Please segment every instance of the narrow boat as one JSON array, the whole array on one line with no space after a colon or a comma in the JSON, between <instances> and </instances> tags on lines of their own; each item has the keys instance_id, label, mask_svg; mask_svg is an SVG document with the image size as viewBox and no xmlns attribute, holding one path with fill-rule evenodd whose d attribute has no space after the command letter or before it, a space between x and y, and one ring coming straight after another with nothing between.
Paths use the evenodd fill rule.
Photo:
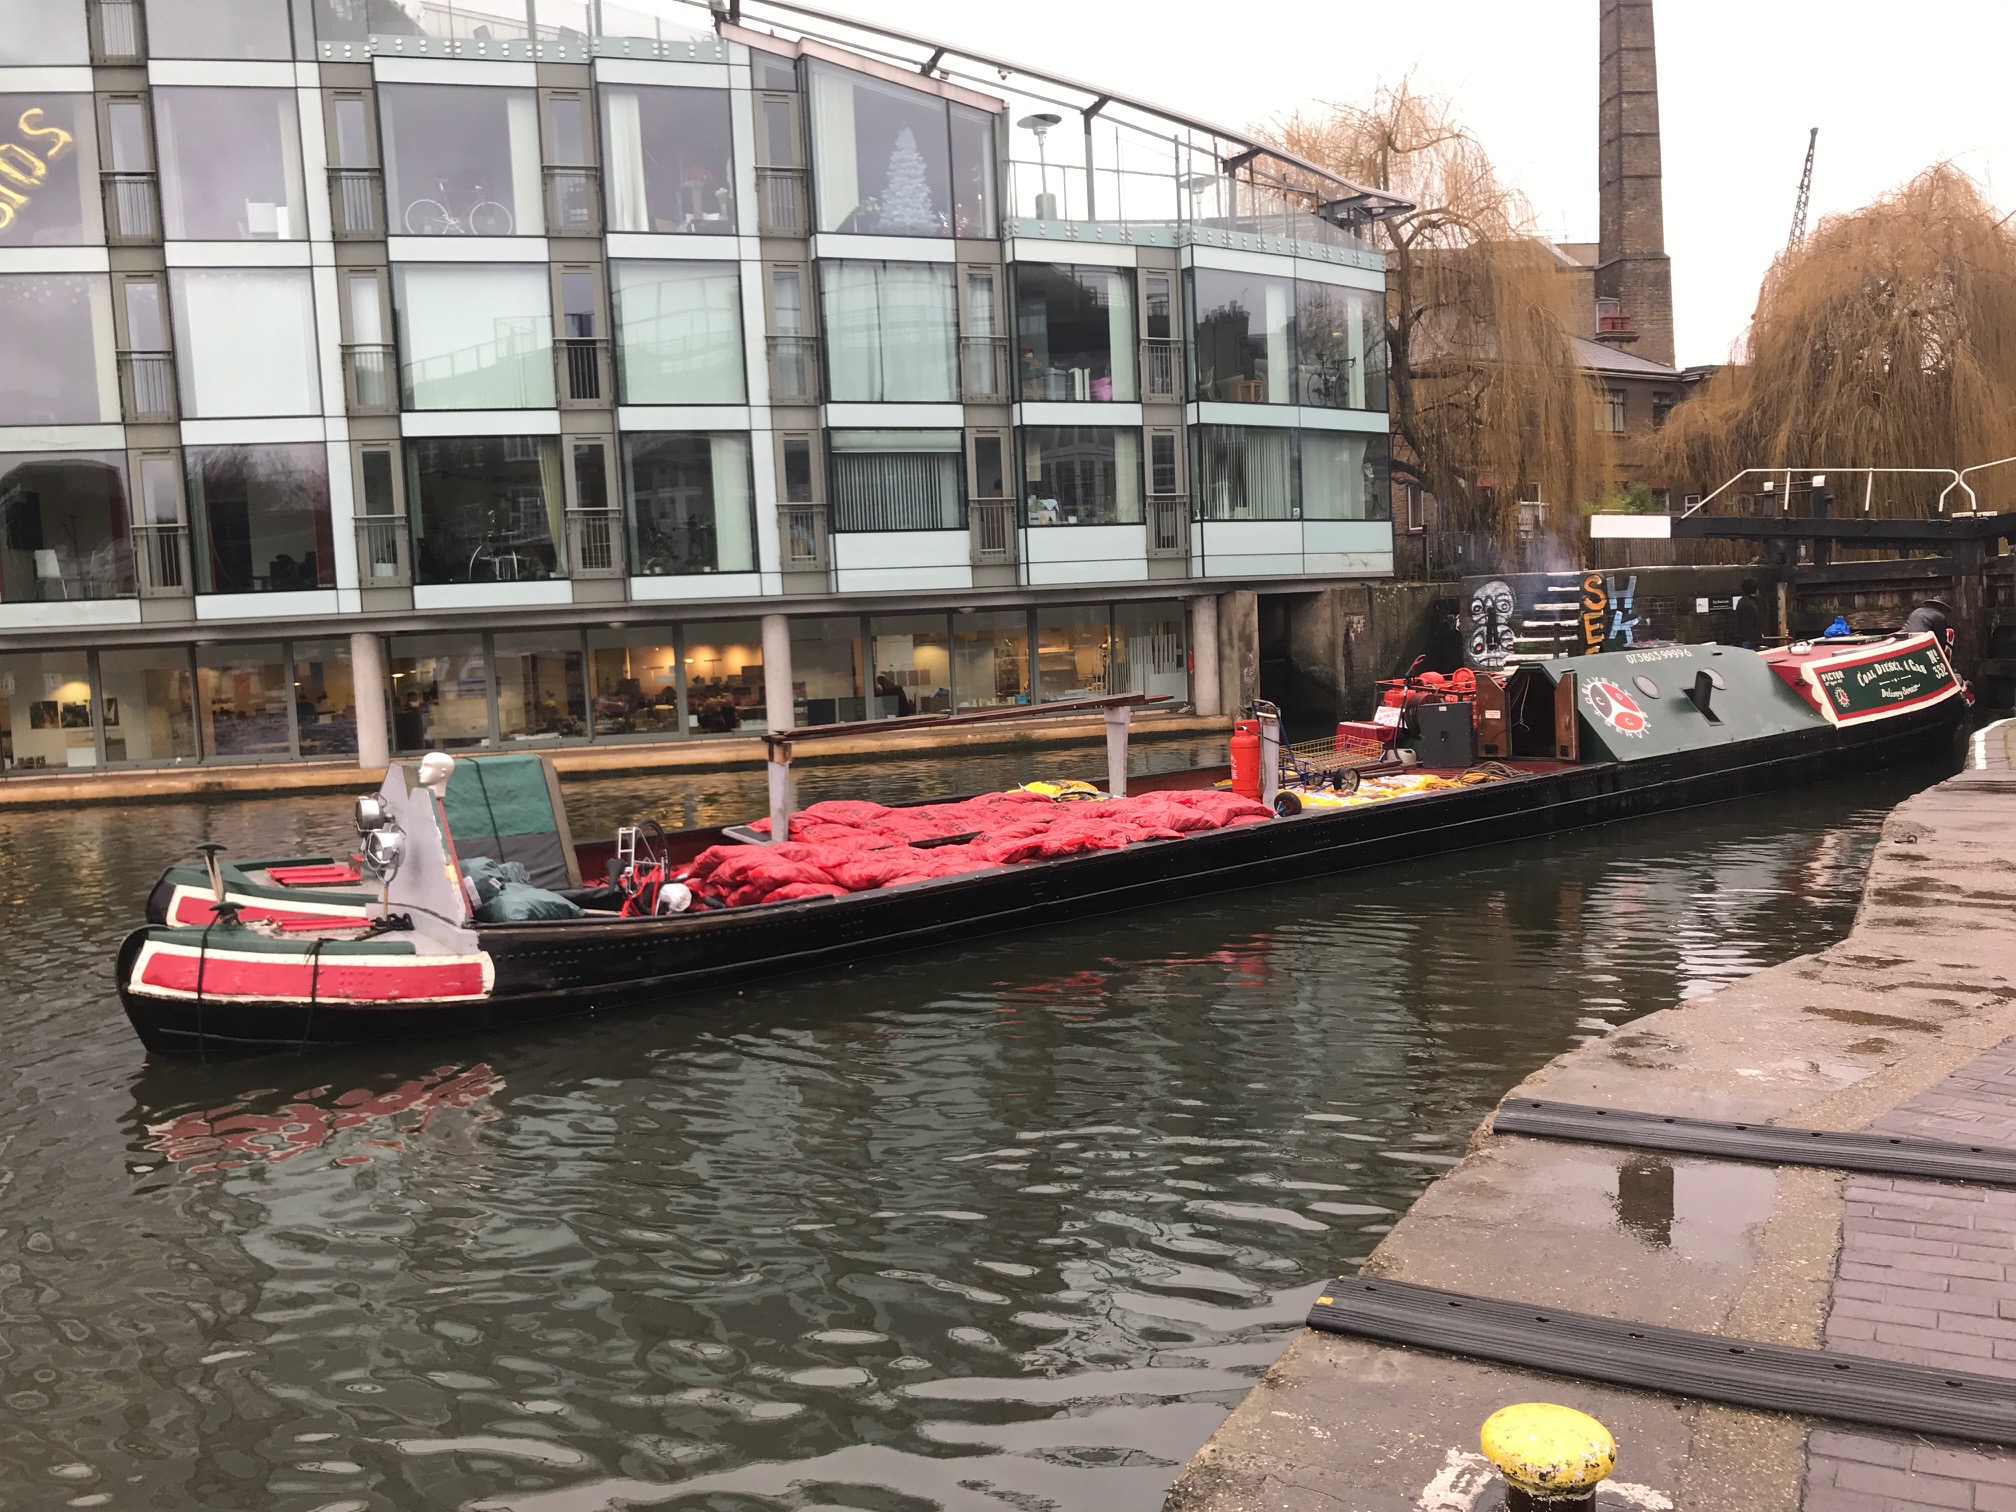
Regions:
<instances>
[{"instance_id":1,"label":"narrow boat","mask_svg":"<svg viewBox=\"0 0 2016 1512\"><path fill-rule=\"evenodd\" d=\"M1233 774L1244 795L1224 791L1228 766L1127 778L1125 698L1092 701L1107 708L1112 769L1104 792L1084 783L898 807L830 802L791 812L789 758L821 730L772 734L772 816L754 824L664 832L648 821L611 839L575 842L552 765L535 754L395 763L377 793L359 798L357 855L227 860L210 847L202 864L169 868L116 961L121 1001L146 1048L167 1054L248 1052L406 1036L458 1036L544 1020L678 1005L685 992L1237 889L1276 884L1704 803L1949 752L1971 699L1931 634L1806 642L1763 654L1724 646L1657 646L1541 662L1436 687L1395 688L1373 725L1340 727L1333 748L1343 754L1369 729L1381 744L1376 763L1266 758Z\"/></svg>"}]
</instances>

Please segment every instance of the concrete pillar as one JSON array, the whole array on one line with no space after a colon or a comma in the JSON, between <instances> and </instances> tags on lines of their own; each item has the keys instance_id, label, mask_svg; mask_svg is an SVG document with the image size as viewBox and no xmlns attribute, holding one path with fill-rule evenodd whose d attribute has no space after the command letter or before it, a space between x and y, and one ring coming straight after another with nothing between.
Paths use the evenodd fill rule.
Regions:
<instances>
[{"instance_id":1,"label":"concrete pillar","mask_svg":"<svg viewBox=\"0 0 2016 1512\"><path fill-rule=\"evenodd\" d=\"M1250 703L1259 697L1259 646L1257 593L1240 590L1219 595L1217 612L1221 709L1235 717Z\"/></svg>"},{"instance_id":2,"label":"concrete pillar","mask_svg":"<svg viewBox=\"0 0 2016 1512\"><path fill-rule=\"evenodd\" d=\"M359 767L366 770L381 770L389 764L390 754L389 706L390 692L382 640L374 633L353 633L350 638L351 666Z\"/></svg>"},{"instance_id":3,"label":"concrete pillar","mask_svg":"<svg viewBox=\"0 0 2016 1512\"><path fill-rule=\"evenodd\" d=\"M1217 598L1211 595L1201 595L1190 599L1191 699L1197 714L1207 716L1220 716L1225 712L1221 694L1218 646Z\"/></svg>"},{"instance_id":4,"label":"concrete pillar","mask_svg":"<svg viewBox=\"0 0 2016 1512\"><path fill-rule=\"evenodd\" d=\"M789 622L786 616L772 613L762 618L762 634L766 713L769 731L776 732L792 729L795 724L795 706Z\"/></svg>"}]
</instances>

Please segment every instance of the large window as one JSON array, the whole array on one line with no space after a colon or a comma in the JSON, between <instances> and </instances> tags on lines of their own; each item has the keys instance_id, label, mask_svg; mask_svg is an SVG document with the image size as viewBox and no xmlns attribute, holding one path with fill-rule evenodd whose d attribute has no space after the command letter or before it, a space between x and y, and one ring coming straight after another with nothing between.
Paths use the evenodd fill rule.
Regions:
<instances>
[{"instance_id":1,"label":"large window","mask_svg":"<svg viewBox=\"0 0 2016 1512\"><path fill-rule=\"evenodd\" d=\"M654 630L591 630L588 635L593 734L596 738L631 736L663 736L680 734L679 655L676 639L669 626Z\"/></svg>"},{"instance_id":2,"label":"large window","mask_svg":"<svg viewBox=\"0 0 2016 1512\"><path fill-rule=\"evenodd\" d=\"M194 684L189 649L177 645L108 651L98 653L102 716L107 764L190 761L199 757L196 733Z\"/></svg>"},{"instance_id":3,"label":"large window","mask_svg":"<svg viewBox=\"0 0 2016 1512\"><path fill-rule=\"evenodd\" d=\"M958 398L956 359L958 327L953 266L949 264L827 261L820 264L831 398L835 402L955 402Z\"/></svg>"},{"instance_id":4,"label":"large window","mask_svg":"<svg viewBox=\"0 0 2016 1512\"><path fill-rule=\"evenodd\" d=\"M99 241L101 218L94 174L97 155L92 100L88 94L0 93L0 246L67 245Z\"/></svg>"},{"instance_id":5,"label":"large window","mask_svg":"<svg viewBox=\"0 0 2016 1512\"><path fill-rule=\"evenodd\" d=\"M947 617L941 613L877 617L870 622L874 679L870 698L873 718L907 717L913 714L950 712L952 692L950 641Z\"/></svg>"},{"instance_id":6,"label":"large window","mask_svg":"<svg viewBox=\"0 0 2016 1512\"><path fill-rule=\"evenodd\" d=\"M10 771L96 766L97 752L91 705L92 691L89 662L84 651L58 651L38 654L17 654L0 657L0 766Z\"/></svg>"},{"instance_id":7,"label":"large window","mask_svg":"<svg viewBox=\"0 0 2016 1512\"><path fill-rule=\"evenodd\" d=\"M1114 605L1110 692L1167 696L1180 701L1190 696L1187 650L1187 606L1179 599Z\"/></svg>"},{"instance_id":8,"label":"large window","mask_svg":"<svg viewBox=\"0 0 2016 1512\"><path fill-rule=\"evenodd\" d=\"M749 439L746 434L643 434L624 437L625 479L633 532L633 560L638 574L653 575L754 571L756 567Z\"/></svg>"},{"instance_id":9,"label":"large window","mask_svg":"<svg viewBox=\"0 0 2016 1512\"><path fill-rule=\"evenodd\" d=\"M146 31L148 51L151 57L181 59L250 59L289 60L293 55L287 0L146 0Z\"/></svg>"},{"instance_id":10,"label":"large window","mask_svg":"<svg viewBox=\"0 0 2016 1512\"><path fill-rule=\"evenodd\" d=\"M494 637L498 734L506 746L587 738L584 657L578 630L555 629L529 632L497 632Z\"/></svg>"},{"instance_id":11,"label":"large window","mask_svg":"<svg viewBox=\"0 0 2016 1512\"><path fill-rule=\"evenodd\" d=\"M312 0L316 35L325 40L362 41L373 34L493 41L529 38L526 0L350 0ZM582 0L548 0L541 8L582 14ZM612 19L618 10L615 0L604 0Z\"/></svg>"},{"instance_id":12,"label":"large window","mask_svg":"<svg viewBox=\"0 0 2016 1512\"><path fill-rule=\"evenodd\" d=\"M306 238L297 93L283 89L175 86L153 90L165 231L171 240L285 240Z\"/></svg>"},{"instance_id":13,"label":"large window","mask_svg":"<svg viewBox=\"0 0 2016 1512\"><path fill-rule=\"evenodd\" d=\"M1391 503L1387 464L1387 439L1385 435L1307 430L1299 434L1299 471L1301 512L1304 519L1391 519Z\"/></svg>"},{"instance_id":14,"label":"large window","mask_svg":"<svg viewBox=\"0 0 2016 1512\"><path fill-rule=\"evenodd\" d=\"M686 626L683 640L690 730L700 734L760 733L767 725L760 622L754 621L728 622Z\"/></svg>"},{"instance_id":15,"label":"large window","mask_svg":"<svg viewBox=\"0 0 2016 1512\"><path fill-rule=\"evenodd\" d=\"M1023 428L1023 477L1029 525L1140 523L1141 517L1140 436L1136 430L1099 427L1030 427Z\"/></svg>"},{"instance_id":16,"label":"large window","mask_svg":"<svg viewBox=\"0 0 2016 1512\"><path fill-rule=\"evenodd\" d=\"M349 640L345 638L323 641L294 641L291 646L294 675L293 689L300 756L306 757L333 757L357 753L357 690L352 677ZM383 697L383 690L373 686L365 690L366 697Z\"/></svg>"},{"instance_id":17,"label":"large window","mask_svg":"<svg viewBox=\"0 0 2016 1512\"><path fill-rule=\"evenodd\" d=\"M819 230L830 232L916 236L989 238L996 224L992 117L938 97L822 63L812 65L812 99Z\"/></svg>"},{"instance_id":18,"label":"large window","mask_svg":"<svg viewBox=\"0 0 2016 1512\"><path fill-rule=\"evenodd\" d=\"M862 681L860 621L856 617L791 620L790 625L795 720L800 727L862 720L868 716Z\"/></svg>"},{"instance_id":19,"label":"large window","mask_svg":"<svg viewBox=\"0 0 2016 1512\"><path fill-rule=\"evenodd\" d=\"M390 644L389 667L392 689L392 733L395 749L408 752L487 745L490 739L489 673L484 637L470 633L394 637Z\"/></svg>"},{"instance_id":20,"label":"large window","mask_svg":"<svg viewBox=\"0 0 2016 1512\"><path fill-rule=\"evenodd\" d=\"M113 336L109 287L103 274L0 274L0 330L5 330L10 351L0 366L0 427L42 424L84 424L117 421L121 415L113 356Z\"/></svg>"},{"instance_id":21,"label":"large window","mask_svg":"<svg viewBox=\"0 0 2016 1512\"><path fill-rule=\"evenodd\" d=\"M123 455L116 452L0 457L0 601L12 603L104 599L133 591Z\"/></svg>"},{"instance_id":22,"label":"large window","mask_svg":"<svg viewBox=\"0 0 2016 1512\"><path fill-rule=\"evenodd\" d=\"M291 675L282 644L276 643L197 647L198 705L203 749L213 756L225 758L282 757L292 755L289 704L292 700Z\"/></svg>"},{"instance_id":23,"label":"large window","mask_svg":"<svg viewBox=\"0 0 2016 1512\"><path fill-rule=\"evenodd\" d=\"M1384 410L1386 406L1386 350L1383 293L1299 280L1295 286L1296 320L1297 402L1305 405L1338 408Z\"/></svg>"},{"instance_id":24,"label":"large window","mask_svg":"<svg viewBox=\"0 0 2016 1512\"><path fill-rule=\"evenodd\" d=\"M1202 268L1192 271L1197 395L1202 401L1294 403L1293 331L1295 294L1293 282L1287 278Z\"/></svg>"},{"instance_id":25,"label":"large window","mask_svg":"<svg viewBox=\"0 0 2016 1512\"><path fill-rule=\"evenodd\" d=\"M1273 428L1203 425L1196 427L1196 516L1206 520L1285 520L1294 518L1294 430L1287 428Z\"/></svg>"},{"instance_id":26,"label":"large window","mask_svg":"<svg viewBox=\"0 0 2016 1512\"><path fill-rule=\"evenodd\" d=\"M187 494L197 546L197 588L204 593L279 592L331 587L334 583L331 518L325 447L320 442L291 445L188 447L185 452Z\"/></svg>"},{"instance_id":27,"label":"large window","mask_svg":"<svg viewBox=\"0 0 2016 1512\"><path fill-rule=\"evenodd\" d=\"M606 85L602 88L609 230L631 232L733 234L738 229L732 169L729 93L719 89Z\"/></svg>"},{"instance_id":28,"label":"large window","mask_svg":"<svg viewBox=\"0 0 2016 1512\"><path fill-rule=\"evenodd\" d=\"M952 618L952 685L958 711L1030 703L1028 617L1023 609L954 614Z\"/></svg>"},{"instance_id":29,"label":"large window","mask_svg":"<svg viewBox=\"0 0 2016 1512\"><path fill-rule=\"evenodd\" d=\"M85 65L91 61L84 0L0 0L0 66Z\"/></svg>"},{"instance_id":30,"label":"large window","mask_svg":"<svg viewBox=\"0 0 2016 1512\"><path fill-rule=\"evenodd\" d=\"M555 402L551 304L546 263L533 264L460 264L404 263L395 266L403 406L414 410L551 407Z\"/></svg>"},{"instance_id":31,"label":"large window","mask_svg":"<svg viewBox=\"0 0 2016 1512\"><path fill-rule=\"evenodd\" d=\"M964 528L960 431L850 431L830 432L831 462L832 528L836 531L950 530Z\"/></svg>"},{"instance_id":32,"label":"large window","mask_svg":"<svg viewBox=\"0 0 2016 1512\"><path fill-rule=\"evenodd\" d=\"M558 438L535 436L491 436L467 438L408 438L404 446L409 468L408 499L413 502L417 582L427 585L550 579L562 572L564 482Z\"/></svg>"},{"instance_id":33,"label":"large window","mask_svg":"<svg viewBox=\"0 0 2016 1512\"><path fill-rule=\"evenodd\" d=\"M1137 397L1132 273L1122 269L1023 264L1016 268L1019 383L1024 401L1134 401Z\"/></svg>"},{"instance_id":34,"label":"large window","mask_svg":"<svg viewBox=\"0 0 2016 1512\"><path fill-rule=\"evenodd\" d=\"M321 410L314 302L310 270L281 268L181 268L170 272L176 327L181 339L177 362L184 415L193 418L317 415Z\"/></svg>"},{"instance_id":35,"label":"large window","mask_svg":"<svg viewBox=\"0 0 2016 1512\"><path fill-rule=\"evenodd\" d=\"M734 262L616 262L611 265L622 401L629 404L741 403L746 398L739 276Z\"/></svg>"},{"instance_id":36,"label":"large window","mask_svg":"<svg viewBox=\"0 0 2016 1512\"><path fill-rule=\"evenodd\" d=\"M487 236L544 235L537 97L532 89L432 84L381 84L378 89L388 216L394 234Z\"/></svg>"}]
</instances>

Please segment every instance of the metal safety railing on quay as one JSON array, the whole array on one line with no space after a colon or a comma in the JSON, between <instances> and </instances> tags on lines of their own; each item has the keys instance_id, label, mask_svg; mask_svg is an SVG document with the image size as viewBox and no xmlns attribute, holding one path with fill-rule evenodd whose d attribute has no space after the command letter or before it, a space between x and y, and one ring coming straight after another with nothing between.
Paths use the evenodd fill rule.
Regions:
<instances>
[{"instance_id":1,"label":"metal safety railing on quay","mask_svg":"<svg viewBox=\"0 0 2016 1512\"><path fill-rule=\"evenodd\" d=\"M180 524L135 525L131 532L137 591L141 598L189 597L193 589L188 528Z\"/></svg>"},{"instance_id":2,"label":"metal safety railing on quay","mask_svg":"<svg viewBox=\"0 0 2016 1512\"><path fill-rule=\"evenodd\" d=\"M335 240L364 240L383 239L386 235L382 173L378 168L339 167L328 170L332 221L332 235Z\"/></svg>"},{"instance_id":3,"label":"metal safety railing on quay","mask_svg":"<svg viewBox=\"0 0 2016 1512\"><path fill-rule=\"evenodd\" d=\"M1006 403L1011 397L1008 338L996 335L976 335L960 337L960 377L962 396L967 403Z\"/></svg>"},{"instance_id":4,"label":"metal safety railing on quay","mask_svg":"<svg viewBox=\"0 0 2016 1512\"><path fill-rule=\"evenodd\" d=\"M782 546L784 571L823 572L830 569L830 535L826 511L821 504L788 504L780 507L780 538Z\"/></svg>"},{"instance_id":5,"label":"metal safety railing on quay","mask_svg":"<svg viewBox=\"0 0 2016 1512\"><path fill-rule=\"evenodd\" d=\"M1169 558L1187 558L1190 553L1190 502L1188 494L1150 494L1146 501L1147 553L1150 557Z\"/></svg>"},{"instance_id":6,"label":"metal safety railing on quay","mask_svg":"<svg viewBox=\"0 0 2016 1512\"><path fill-rule=\"evenodd\" d=\"M817 403L819 399L819 340L816 336L790 334L767 337L772 402Z\"/></svg>"},{"instance_id":7,"label":"metal safety railing on quay","mask_svg":"<svg viewBox=\"0 0 2016 1512\"><path fill-rule=\"evenodd\" d=\"M119 351L117 357L125 419L129 423L172 423L177 419L176 378L172 354L164 351Z\"/></svg>"},{"instance_id":8,"label":"metal safety railing on quay","mask_svg":"<svg viewBox=\"0 0 2016 1512\"><path fill-rule=\"evenodd\" d=\"M355 518L359 585L364 588L401 588L410 586L411 578L409 521L404 517L391 515L366 515Z\"/></svg>"},{"instance_id":9,"label":"metal safety railing on quay","mask_svg":"<svg viewBox=\"0 0 2016 1512\"><path fill-rule=\"evenodd\" d=\"M592 166L570 165L545 165L543 169L546 199L547 233L552 236L596 236L602 232L602 219L599 169Z\"/></svg>"},{"instance_id":10,"label":"metal safety railing on quay","mask_svg":"<svg viewBox=\"0 0 2016 1512\"><path fill-rule=\"evenodd\" d=\"M1183 343L1179 340L1168 338L1143 338L1140 343L1140 391L1143 402L1180 402L1183 396Z\"/></svg>"},{"instance_id":11,"label":"metal safety railing on quay","mask_svg":"<svg viewBox=\"0 0 2016 1512\"><path fill-rule=\"evenodd\" d=\"M801 238L809 235L809 219L807 212L806 171L800 167L771 167L759 165L756 169L759 235Z\"/></svg>"},{"instance_id":12,"label":"metal safety railing on quay","mask_svg":"<svg viewBox=\"0 0 2016 1512\"><path fill-rule=\"evenodd\" d=\"M156 245L162 241L156 176L153 172L109 171L101 174L107 243L114 246Z\"/></svg>"},{"instance_id":13,"label":"metal safety railing on quay","mask_svg":"<svg viewBox=\"0 0 2016 1512\"><path fill-rule=\"evenodd\" d=\"M610 370L610 342L603 338L568 337L557 340L554 345L558 385L559 402L563 405L607 405L614 396Z\"/></svg>"},{"instance_id":14,"label":"metal safety railing on quay","mask_svg":"<svg viewBox=\"0 0 2016 1512\"><path fill-rule=\"evenodd\" d=\"M1096 711L1105 715L1109 793L1116 798L1126 796L1128 739L1133 709L1172 701L1169 696L1128 693L1029 705L1019 705L961 713L932 714L814 726L765 734L770 800L771 844L789 839L789 819L795 804L790 771L795 746L824 740L915 730L931 730Z\"/></svg>"},{"instance_id":15,"label":"metal safety railing on quay","mask_svg":"<svg viewBox=\"0 0 2016 1512\"><path fill-rule=\"evenodd\" d=\"M977 566L1011 565L1018 559L1017 503L1009 499L981 499L968 502L968 520L971 539L971 563Z\"/></svg>"},{"instance_id":16,"label":"metal safety railing on quay","mask_svg":"<svg viewBox=\"0 0 2016 1512\"><path fill-rule=\"evenodd\" d=\"M380 343L349 343L342 346L341 351L348 413L361 415L397 413L399 396L395 376L395 355L393 346Z\"/></svg>"},{"instance_id":17,"label":"metal safety railing on quay","mask_svg":"<svg viewBox=\"0 0 2016 1512\"><path fill-rule=\"evenodd\" d=\"M623 518L620 512L608 509L569 509L566 515L567 557L571 577L578 580L620 578L625 573Z\"/></svg>"}]
</instances>

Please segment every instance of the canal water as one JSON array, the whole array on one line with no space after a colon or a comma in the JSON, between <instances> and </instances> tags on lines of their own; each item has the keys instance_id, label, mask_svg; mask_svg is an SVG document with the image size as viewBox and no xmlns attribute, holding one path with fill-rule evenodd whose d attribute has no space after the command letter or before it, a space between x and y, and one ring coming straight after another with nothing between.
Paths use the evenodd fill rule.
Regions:
<instances>
[{"instance_id":1,"label":"canal water","mask_svg":"<svg viewBox=\"0 0 2016 1512\"><path fill-rule=\"evenodd\" d=\"M1881 816L1934 772L1830 786L1336 879L1262 890L681 1001L659 1013L545 1033L210 1064L145 1061L114 1000L108 968L158 869L212 838L247 856L345 845L348 804L319 799L0 816L6 1077L0 1122L0 1506L594 1512L600 1509L1146 1509L1290 1337L1323 1279L1362 1260L1508 1085L1577 1040L1839 937L1848 928ZM743 818L760 803L754 775L589 784L574 795L588 831L631 816ZM1090 760L1051 753L806 772L806 792L968 790Z\"/></svg>"}]
</instances>

